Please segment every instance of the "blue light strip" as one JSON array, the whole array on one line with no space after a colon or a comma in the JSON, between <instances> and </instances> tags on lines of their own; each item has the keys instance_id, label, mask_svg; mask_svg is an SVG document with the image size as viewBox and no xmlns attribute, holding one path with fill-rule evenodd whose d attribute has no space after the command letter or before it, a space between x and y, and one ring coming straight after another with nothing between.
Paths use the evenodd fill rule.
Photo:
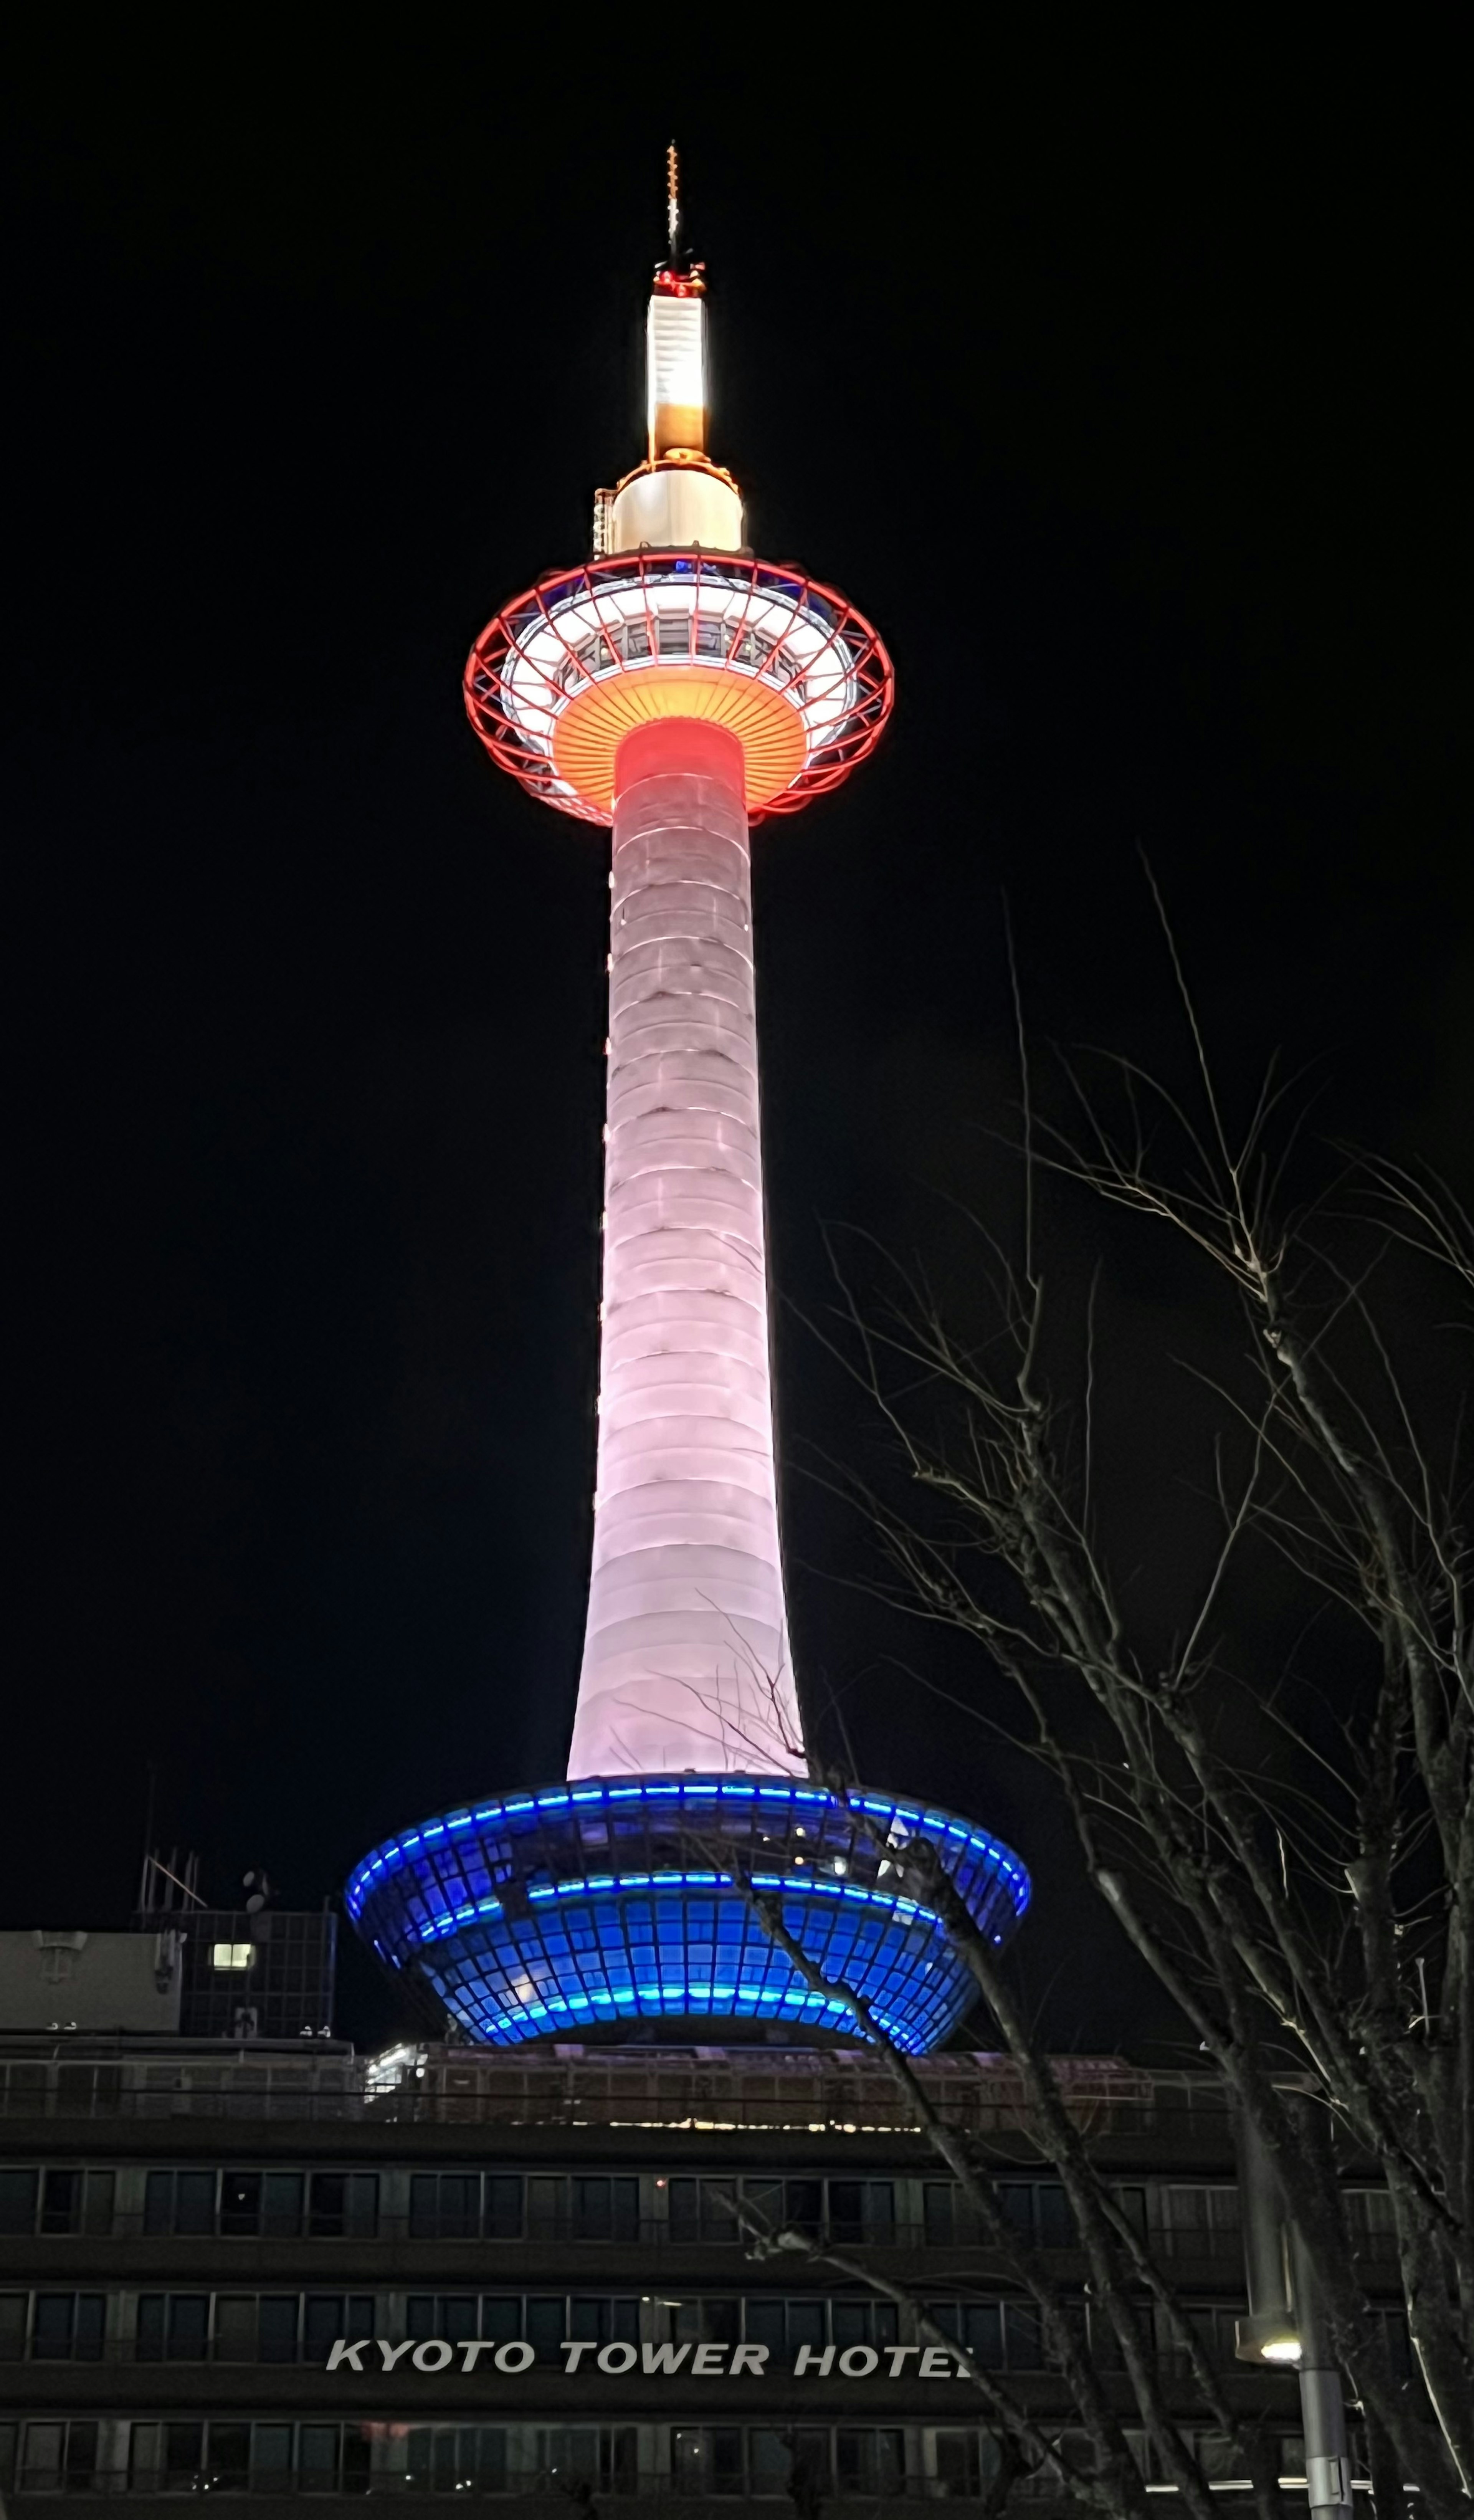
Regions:
<instances>
[{"instance_id":1,"label":"blue light strip","mask_svg":"<svg viewBox=\"0 0 1474 2520\"><path fill-rule=\"evenodd\" d=\"M595 1876L560 1883L529 1885L526 1895L530 1903L558 1899L620 1896L640 1889L673 1893L689 1888L733 1890L736 1886L733 1875L714 1872L674 1871ZM933 1912L915 1901L819 1875L752 1874L751 1887L798 1897L839 1897L875 1907L887 1914L925 1918L932 1925L939 1923ZM422 1945L443 1939L466 1923L505 1915L503 1901L488 1896L426 1918L413 1929L414 1939Z\"/></svg>"},{"instance_id":2,"label":"blue light strip","mask_svg":"<svg viewBox=\"0 0 1474 2520\"><path fill-rule=\"evenodd\" d=\"M348 1887L349 1912L383 1959L420 1970L473 2038L503 2046L548 2035L560 2024L746 2015L860 2029L852 2002L819 1995L772 1940L731 1870L661 1864L686 1815L698 1834L702 1815L718 1815L724 1832L737 1820L749 1866L772 1854L751 1886L780 1898L787 1925L825 1979L849 1989L903 2050L918 2054L940 2044L965 2015L975 1991L965 1965L932 1910L883 1880L914 1837L937 1848L977 1925L1001 1944L1028 1904L1028 1875L1007 1847L951 1814L866 1793L847 1801L788 1778L658 1778L587 1782L459 1809L383 1842L357 1868ZM587 1871L591 1817L603 1811L611 1824L592 1833L604 1868Z\"/></svg>"},{"instance_id":3,"label":"blue light strip","mask_svg":"<svg viewBox=\"0 0 1474 2520\"><path fill-rule=\"evenodd\" d=\"M372 1884L385 1873L399 1870L431 1839L461 1836L472 1828L494 1825L511 1816L569 1811L573 1804L645 1802L672 1799L698 1804L720 1798L832 1810L841 1817L846 1807L821 1789L775 1781L723 1778L684 1778L678 1781L641 1779L628 1785L600 1784L513 1797L477 1809L457 1811L436 1822L384 1841L351 1875L344 1895L350 1915L356 1920ZM849 1798L855 1811L975 1855L982 1866L1006 1879L1017 1917L1023 1915L1030 1899L1029 1875L1010 1851L987 1833L943 1812L922 1811L859 1791Z\"/></svg>"}]
</instances>

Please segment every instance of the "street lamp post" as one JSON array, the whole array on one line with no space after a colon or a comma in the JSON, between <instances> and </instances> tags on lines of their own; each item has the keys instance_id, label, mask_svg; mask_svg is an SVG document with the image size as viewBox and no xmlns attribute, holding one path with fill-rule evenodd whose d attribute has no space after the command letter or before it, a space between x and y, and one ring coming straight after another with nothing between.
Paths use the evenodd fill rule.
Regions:
<instances>
[{"instance_id":1,"label":"street lamp post","mask_svg":"<svg viewBox=\"0 0 1474 2520\"><path fill-rule=\"evenodd\" d=\"M1353 2501L1343 2381L1333 2354L1315 2272L1303 2240L1286 2210L1276 2170L1257 2127L1240 2111L1236 2134L1249 2317L1238 2322L1235 2352L1239 2361L1292 2366L1298 2369L1310 2520L1351 2520Z\"/></svg>"}]
</instances>

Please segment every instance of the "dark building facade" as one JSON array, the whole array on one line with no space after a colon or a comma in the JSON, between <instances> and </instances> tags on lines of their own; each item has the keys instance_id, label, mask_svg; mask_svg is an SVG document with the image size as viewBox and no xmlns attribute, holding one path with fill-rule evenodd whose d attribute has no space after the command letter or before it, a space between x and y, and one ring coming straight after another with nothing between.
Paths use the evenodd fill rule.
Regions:
<instances>
[{"instance_id":1,"label":"dark building facade","mask_svg":"<svg viewBox=\"0 0 1474 2520\"><path fill-rule=\"evenodd\" d=\"M181 1976L180 2034L186 2038L277 2041L331 2035L335 1993L337 1916L332 1910L294 1911L264 1906L253 1911L176 1907L138 1913L134 1923L141 1932L173 1933L178 1942Z\"/></svg>"},{"instance_id":2,"label":"dark building facade","mask_svg":"<svg viewBox=\"0 0 1474 2520\"><path fill-rule=\"evenodd\" d=\"M1067 2432L1070 2414L1025 2304L1007 2294L933 2151L910 2131L885 2070L865 2050L579 2048L495 2052L408 2048L366 2061L341 2046L11 2039L0 2057L0 2460L10 2500L93 2508L101 2493L143 2505L203 2491L275 2501L384 2496L439 2505L447 2496L662 2509L861 2510L915 2499L980 2500L996 2461L975 2390L916 2330L912 2312L799 2255L754 2260L733 2205L819 2236L916 2292L986 2366L1005 2370L1030 2406ZM1210 2082L1083 2059L1068 2069L1075 2103L1139 2226L1174 2277L1238 2405L1267 2414L1286 2478L1304 2477L1295 2377L1234 2363L1233 2323L1245 2301L1228 2116ZM920 2068L935 2098L987 2144L1013 2215L1090 2316L1063 2193L1031 2153L1010 2070L997 2058L949 2054ZM1396 2272L1378 2257L1385 2206L1371 2176L1348 2192L1373 2282ZM1166 2357L1180 2423L1216 2459L1189 2376ZM1037 2508L1052 2498L1042 2478L1021 2489Z\"/></svg>"}]
</instances>

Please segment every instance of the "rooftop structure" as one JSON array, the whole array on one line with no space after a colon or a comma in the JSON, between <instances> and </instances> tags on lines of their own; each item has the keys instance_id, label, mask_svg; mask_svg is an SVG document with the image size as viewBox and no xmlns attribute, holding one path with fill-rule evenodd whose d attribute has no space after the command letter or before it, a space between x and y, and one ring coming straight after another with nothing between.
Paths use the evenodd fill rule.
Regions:
<instances>
[{"instance_id":1,"label":"rooftop structure","mask_svg":"<svg viewBox=\"0 0 1474 2520\"><path fill-rule=\"evenodd\" d=\"M673 160L668 256L656 269L647 317L648 444L645 459L595 503L595 556L506 605L475 643L466 670L466 708L491 757L543 801L612 831L610 980L601 1388L594 1551L586 1638L566 1788L481 1801L397 1833L361 1863L347 1886L348 1912L382 1958L428 1981L462 2028L491 2045L658 2021L784 2022L810 2036L853 2029L854 2008L778 1948L752 1893L779 1897L783 1926L826 1983L858 1993L900 2046L916 2053L947 2040L970 2007L970 1980L934 1912L908 1887L906 1848L924 1839L997 1943L1011 1934L1029 1899L1024 1866L985 1830L893 1792L833 1793L813 1781L790 1648L778 1516L752 935L750 828L839 785L876 742L893 701L893 672L878 635L847 601L796 568L760 562L745 546L741 493L707 451L705 268L684 249Z\"/></svg>"}]
</instances>

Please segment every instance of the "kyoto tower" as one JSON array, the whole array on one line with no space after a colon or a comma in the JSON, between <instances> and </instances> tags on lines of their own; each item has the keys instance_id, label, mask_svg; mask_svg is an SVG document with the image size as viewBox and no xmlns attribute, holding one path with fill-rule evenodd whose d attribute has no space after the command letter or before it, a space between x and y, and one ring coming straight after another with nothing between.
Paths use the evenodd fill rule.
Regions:
<instances>
[{"instance_id":1,"label":"kyoto tower","mask_svg":"<svg viewBox=\"0 0 1474 2520\"><path fill-rule=\"evenodd\" d=\"M812 1776L792 1663L778 1517L751 915L750 832L840 784L875 745L893 702L893 669L877 635L847 601L795 568L752 557L737 484L707 453L705 269L684 249L674 150L668 154L668 254L656 269L647 318L648 453L614 489L596 493L592 558L508 603L473 645L464 678L467 713L492 759L548 805L612 832L602 1342L592 1579L566 1785L474 1802L389 1839L359 1865L346 1889L349 1914L382 1959L425 1979L466 2033L486 2044L604 2035L658 2020L666 2037L751 2037L754 2019L853 2035L852 1990L905 2050L934 2048L969 2009L973 1983L933 1912L904 1890L906 1844L929 1839L974 1918L1001 1944L1022 1916L1030 1887L1020 1861L987 1831L912 1798L858 1788L832 1792ZM783 1922L831 1990L818 1990L773 1942L734 1874L781 1898Z\"/></svg>"}]
</instances>

